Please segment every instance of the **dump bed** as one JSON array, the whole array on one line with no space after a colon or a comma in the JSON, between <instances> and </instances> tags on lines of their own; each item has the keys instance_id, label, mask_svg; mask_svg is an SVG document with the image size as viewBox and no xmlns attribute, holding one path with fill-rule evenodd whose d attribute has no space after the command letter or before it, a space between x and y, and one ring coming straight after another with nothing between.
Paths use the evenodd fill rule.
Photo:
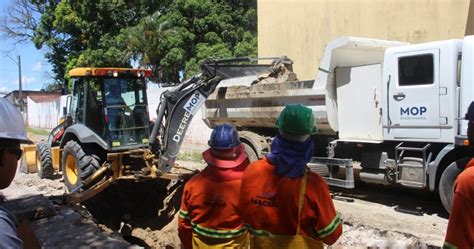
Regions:
<instances>
[{"instance_id":1,"label":"dump bed","mask_svg":"<svg viewBox=\"0 0 474 249\"><path fill-rule=\"evenodd\" d=\"M389 47L404 45L405 43L372 39L349 37L341 37L330 42L326 47L321 61L316 80L298 81L296 76L292 71L292 63L284 63L274 62L269 69L270 73L249 78L235 78L220 84L216 90L207 100L203 109L203 118L210 128L222 123L231 123L238 127L251 128L273 128L279 114L285 105L293 103L303 104L311 108L320 134L339 134L339 140L352 141L381 142L383 138L382 131L381 106L382 96L382 72L385 50Z\"/></svg>"},{"instance_id":2,"label":"dump bed","mask_svg":"<svg viewBox=\"0 0 474 249\"><path fill-rule=\"evenodd\" d=\"M234 78L223 81L212 95L206 101L202 112L204 121L211 127L224 123L230 123L238 127L257 128L274 128L275 122L285 105L293 103L301 103L311 108L315 116L315 121L320 133L327 134L333 134L334 132L328 124L327 119L325 97L325 89L320 90L314 89L314 80L302 81L298 81L295 74L291 70L291 65L286 64L274 66L270 69L271 73L261 76Z\"/></svg>"}]
</instances>

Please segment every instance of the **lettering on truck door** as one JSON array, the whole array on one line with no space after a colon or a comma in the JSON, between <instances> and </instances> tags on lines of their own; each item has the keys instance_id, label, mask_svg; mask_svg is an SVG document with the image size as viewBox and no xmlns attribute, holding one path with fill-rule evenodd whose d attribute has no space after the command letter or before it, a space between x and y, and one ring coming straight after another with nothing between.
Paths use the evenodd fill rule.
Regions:
<instances>
[{"instance_id":1,"label":"lettering on truck door","mask_svg":"<svg viewBox=\"0 0 474 249\"><path fill-rule=\"evenodd\" d=\"M429 49L420 51L396 53L392 62L395 67L392 71L391 80L388 93L389 111L389 126L395 138L401 139L405 138L409 139L413 138L422 139L435 139L440 138L441 132L440 126L439 95L439 49Z\"/></svg>"}]
</instances>

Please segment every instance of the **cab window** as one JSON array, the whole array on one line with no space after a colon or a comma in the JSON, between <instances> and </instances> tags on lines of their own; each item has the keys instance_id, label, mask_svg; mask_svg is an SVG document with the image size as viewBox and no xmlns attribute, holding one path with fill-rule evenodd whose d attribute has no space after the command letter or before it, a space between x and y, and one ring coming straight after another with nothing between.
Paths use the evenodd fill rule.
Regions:
<instances>
[{"instance_id":1,"label":"cab window","mask_svg":"<svg viewBox=\"0 0 474 249\"><path fill-rule=\"evenodd\" d=\"M77 123L83 123L84 121L84 84L81 80L77 79L73 79L73 91L71 105L71 113L73 117Z\"/></svg>"},{"instance_id":2,"label":"cab window","mask_svg":"<svg viewBox=\"0 0 474 249\"><path fill-rule=\"evenodd\" d=\"M399 58L398 67L399 85L403 86L424 85L433 84L434 80L434 58L433 54L424 54L420 55L403 57Z\"/></svg>"}]
</instances>

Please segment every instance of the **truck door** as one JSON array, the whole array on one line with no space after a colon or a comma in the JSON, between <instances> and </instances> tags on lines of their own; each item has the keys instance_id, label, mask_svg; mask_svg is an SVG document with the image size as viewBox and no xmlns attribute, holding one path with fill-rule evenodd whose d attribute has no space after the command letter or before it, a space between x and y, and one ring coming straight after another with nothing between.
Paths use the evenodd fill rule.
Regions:
<instances>
[{"instance_id":1,"label":"truck door","mask_svg":"<svg viewBox=\"0 0 474 249\"><path fill-rule=\"evenodd\" d=\"M440 116L439 97L440 93L439 82L439 49L426 49L428 50L395 53L391 65L397 65L392 68L387 96L388 100L388 120L389 128L393 133L394 138L403 139L435 139L440 138L441 133L440 126Z\"/></svg>"}]
</instances>

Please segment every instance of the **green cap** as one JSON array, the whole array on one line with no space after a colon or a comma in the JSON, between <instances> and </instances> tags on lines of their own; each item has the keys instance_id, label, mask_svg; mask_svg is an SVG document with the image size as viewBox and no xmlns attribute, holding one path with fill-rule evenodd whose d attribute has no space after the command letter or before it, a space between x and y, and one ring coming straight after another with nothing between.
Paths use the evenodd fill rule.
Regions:
<instances>
[{"instance_id":1,"label":"green cap","mask_svg":"<svg viewBox=\"0 0 474 249\"><path fill-rule=\"evenodd\" d=\"M281 113L276 123L276 127L283 131L287 133L301 135L315 134L318 131L314 124L314 117L311 109L303 105L299 104L288 104Z\"/></svg>"}]
</instances>

